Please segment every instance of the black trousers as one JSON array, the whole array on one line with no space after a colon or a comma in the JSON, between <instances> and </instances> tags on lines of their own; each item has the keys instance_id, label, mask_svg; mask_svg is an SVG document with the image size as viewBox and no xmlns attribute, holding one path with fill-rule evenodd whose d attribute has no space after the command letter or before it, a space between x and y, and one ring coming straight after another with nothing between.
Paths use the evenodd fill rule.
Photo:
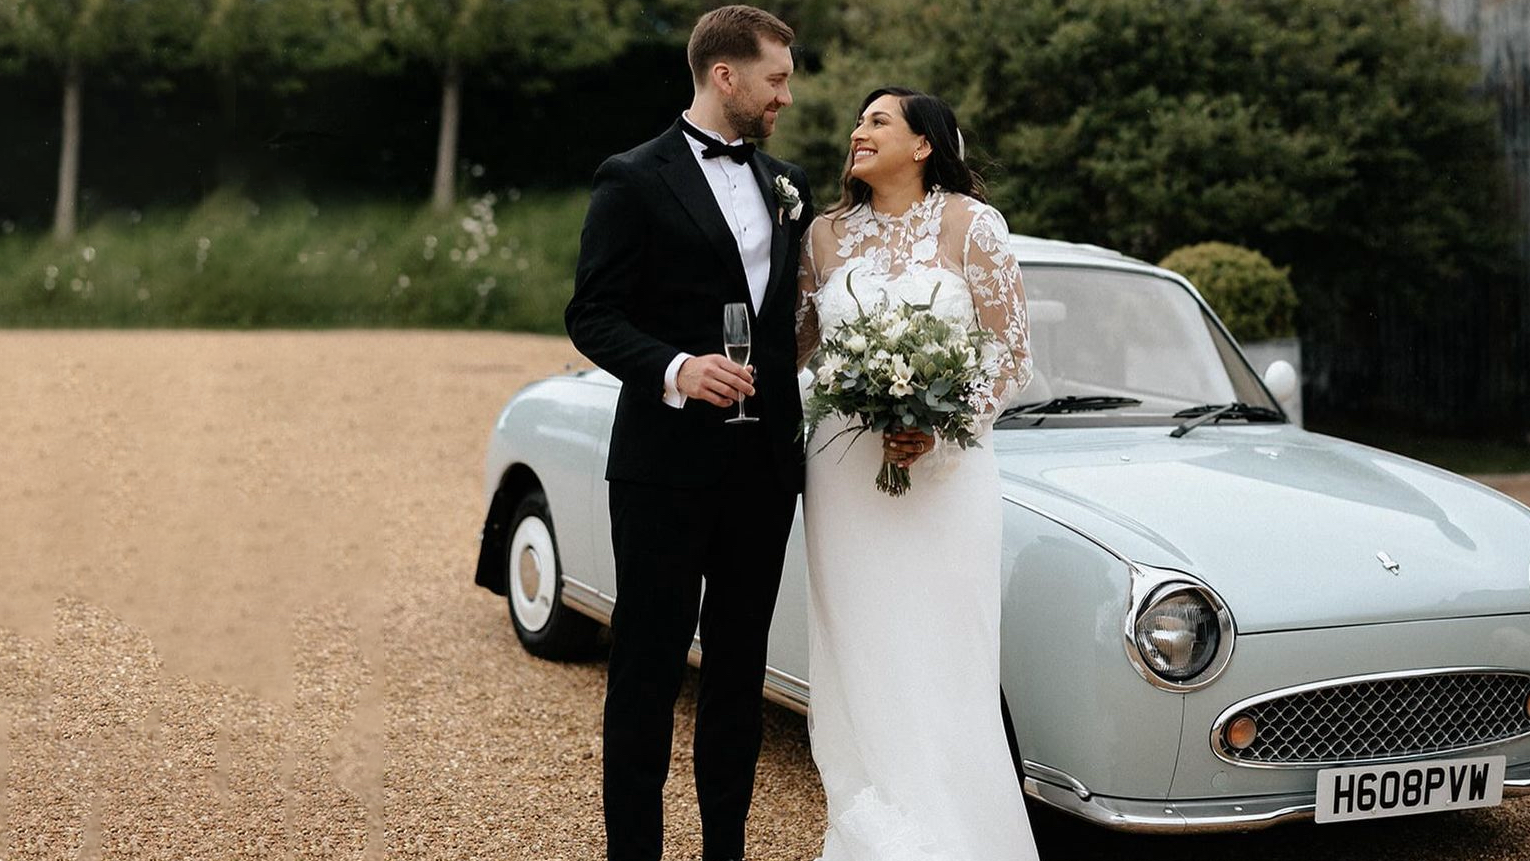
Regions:
<instances>
[{"instance_id":1,"label":"black trousers","mask_svg":"<svg viewBox=\"0 0 1530 861\"><path fill-rule=\"evenodd\" d=\"M745 829L761 741L762 702L767 640L797 496L784 490L775 475L746 467L724 488L680 489L613 481L609 487L618 595L611 626L613 639L604 714L604 803L608 861L660 861L664 826L662 792L669 768L675 705L699 617L703 654L694 741L694 769L703 830L703 861L743 858Z\"/></svg>"}]
</instances>

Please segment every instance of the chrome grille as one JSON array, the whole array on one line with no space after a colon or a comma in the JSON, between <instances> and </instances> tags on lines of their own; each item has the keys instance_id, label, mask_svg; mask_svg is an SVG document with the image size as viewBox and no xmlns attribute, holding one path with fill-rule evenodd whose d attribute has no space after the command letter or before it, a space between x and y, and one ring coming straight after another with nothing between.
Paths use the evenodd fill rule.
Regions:
<instances>
[{"instance_id":1,"label":"chrome grille","mask_svg":"<svg viewBox=\"0 0 1530 861\"><path fill-rule=\"evenodd\" d=\"M1218 738L1221 754L1232 761L1254 765L1295 765L1349 763L1440 754L1512 739L1530 734L1527 700L1530 696L1530 674L1494 671L1457 671L1442 673L1356 680L1280 694L1248 703L1226 713L1225 723L1245 714L1257 722L1256 742L1240 752Z\"/></svg>"}]
</instances>

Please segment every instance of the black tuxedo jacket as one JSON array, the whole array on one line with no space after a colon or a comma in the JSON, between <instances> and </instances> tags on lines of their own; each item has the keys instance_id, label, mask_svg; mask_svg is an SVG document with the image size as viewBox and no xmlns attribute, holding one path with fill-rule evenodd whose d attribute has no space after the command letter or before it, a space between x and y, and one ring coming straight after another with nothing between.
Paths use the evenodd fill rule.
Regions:
<instances>
[{"instance_id":1,"label":"black tuxedo jacket","mask_svg":"<svg viewBox=\"0 0 1530 861\"><path fill-rule=\"evenodd\" d=\"M772 468L789 491L798 492L802 484L801 407L796 375L795 314L800 240L812 217L807 178L800 168L756 151L752 168L773 221L770 274L762 305L751 321L756 394L746 400L746 413L762 418L758 425L724 425L738 407L722 409L692 397L681 410L663 404L664 372L678 351L699 355L722 352L723 305L730 302L750 302L748 284L736 242L678 122L659 137L605 161L597 171L582 237L574 294L565 314L566 329L579 351L623 382L612 430L606 478L677 487L717 486L739 475L740 466ZM773 183L784 174L800 193L804 206L795 221L778 199Z\"/></svg>"}]
</instances>

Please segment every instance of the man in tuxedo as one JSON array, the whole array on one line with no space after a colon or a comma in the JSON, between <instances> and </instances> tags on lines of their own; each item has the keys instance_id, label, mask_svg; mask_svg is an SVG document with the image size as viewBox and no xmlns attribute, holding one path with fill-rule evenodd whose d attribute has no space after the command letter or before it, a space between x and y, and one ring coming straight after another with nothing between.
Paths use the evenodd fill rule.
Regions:
<instances>
[{"instance_id":1,"label":"man in tuxedo","mask_svg":"<svg viewBox=\"0 0 1530 861\"><path fill-rule=\"evenodd\" d=\"M660 861L663 829L662 789L668 773L674 708L699 616L703 654L694 745L696 787L702 821L703 861L741 859L761 735L766 643L803 471L794 330L799 244L812 213L802 169L770 157L742 139L769 137L779 111L790 104L792 30L769 13L747 6L727 6L702 16L691 35L687 51L695 85L693 103L665 133L602 164L595 176L566 326L577 349L622 381L606 468L618 589L604 718L604 807L609 861ZM753 336L748 367L723 356L724 304L747 303ZM741 397L756 422L726 425Z\"/></svg>"}]
</instances>

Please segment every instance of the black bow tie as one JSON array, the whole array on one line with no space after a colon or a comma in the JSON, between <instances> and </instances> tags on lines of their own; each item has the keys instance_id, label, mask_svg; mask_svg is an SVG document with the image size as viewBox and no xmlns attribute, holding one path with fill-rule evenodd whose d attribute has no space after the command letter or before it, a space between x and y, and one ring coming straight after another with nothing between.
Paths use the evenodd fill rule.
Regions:
<instances>
[{"instance_id":1,"label":"black bow tie","mask_svg":"<svg viewBox=\"0 0 1530 861\"><path fill-rule=\"evenodd\" d=\"M702 154L703 159L708 159L726 156L730 158L740 165L749 161L755 150L755 145L747 142L731 145L723 143L697 129L688 122L682 120L681 124L684 131L693 138L702 143L704 147Z\"/></svg>"}]
</instances>

